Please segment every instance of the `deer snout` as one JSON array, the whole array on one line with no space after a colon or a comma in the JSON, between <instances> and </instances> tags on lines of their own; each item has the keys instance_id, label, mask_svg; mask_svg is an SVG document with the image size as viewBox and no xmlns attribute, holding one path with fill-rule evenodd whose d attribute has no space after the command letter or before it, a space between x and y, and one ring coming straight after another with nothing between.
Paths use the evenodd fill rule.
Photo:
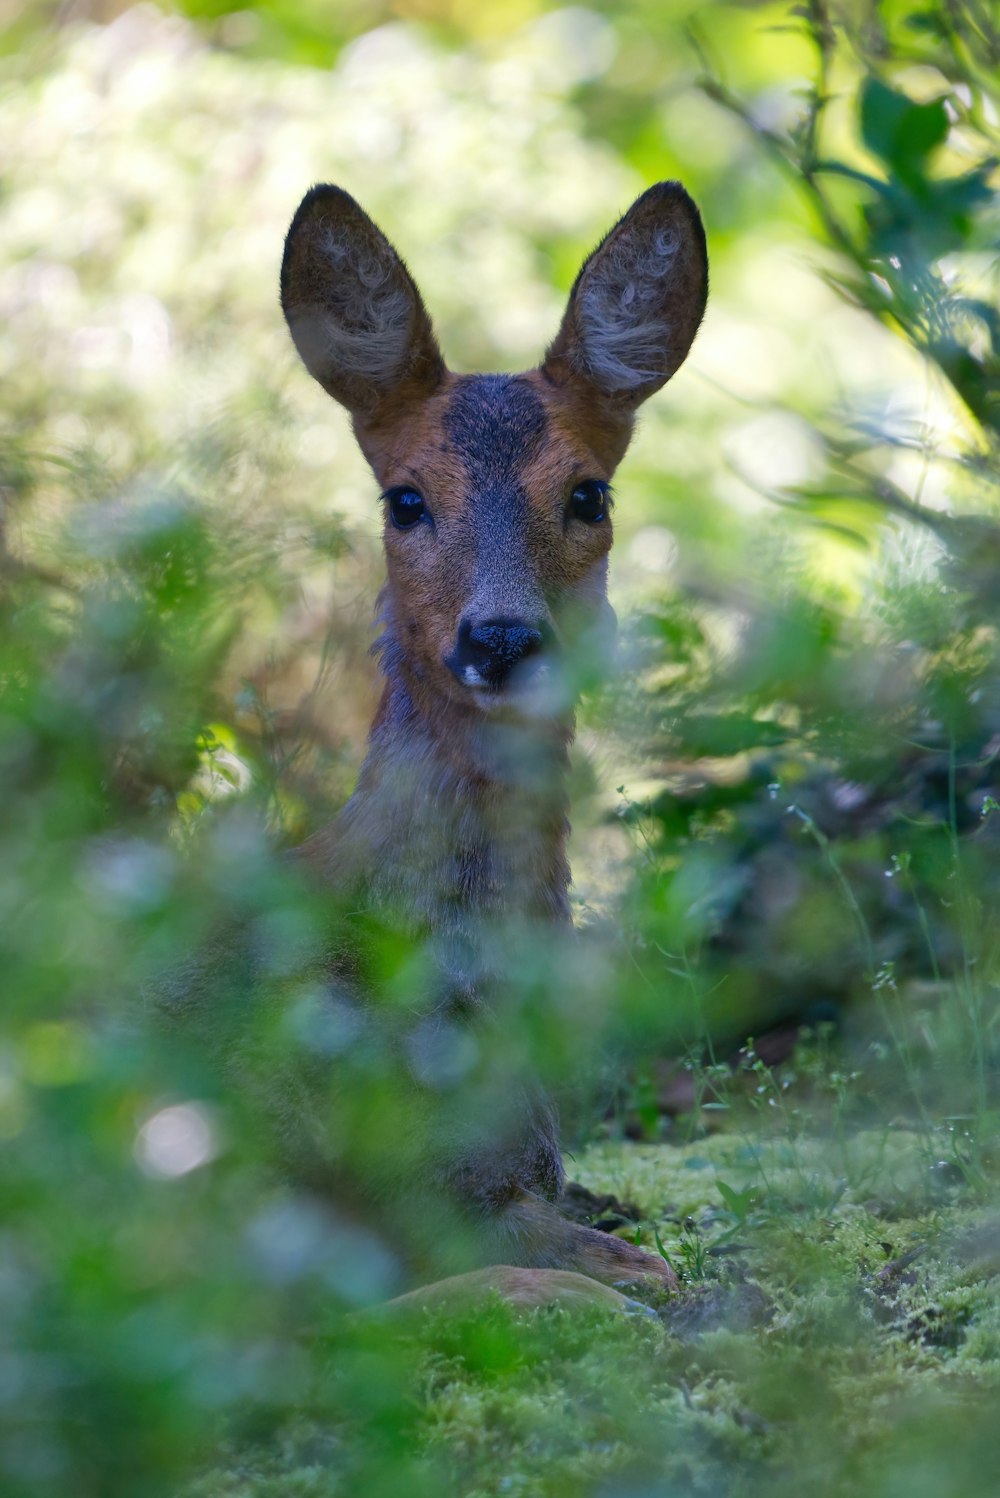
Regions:
<instances>
[{"instance_id":1,"label":"deer snout","mask_svg":"<svg viewBox=\"0 0 1000 1498\"><path fill-rule=\"evenodd\" d=\"M552 645L553 637L551 626L545 621L528 622L511 618L497 618L475 623L465 618L460 624L455 651L447 662L454 675L465 685L500 690L507 682L514 669L527 659L540 654Z\"/></svg>"}]
</instances>

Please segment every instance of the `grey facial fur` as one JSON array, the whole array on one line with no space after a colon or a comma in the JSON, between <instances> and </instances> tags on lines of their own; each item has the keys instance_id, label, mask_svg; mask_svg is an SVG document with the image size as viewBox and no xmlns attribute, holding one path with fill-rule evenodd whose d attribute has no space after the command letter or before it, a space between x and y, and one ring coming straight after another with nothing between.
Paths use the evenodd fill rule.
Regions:
<instances>
[{"instance_id":1,"label":"grey facial fur","mask_svg":"<svg viewBox=\"0 0 1000 1498\"><path fill-rule=\"evenodd\" d=\"M546 435L547 417L539 397L527 383L509 375L471 376L457 388L445 417L445 430L470 479L470 519L477 560L474 582L465 616L474 622L497 618L537 620L548 612L531 563L528 529L528 498L521 479L522 472L538 451Z\"/></svg>"}]
</instances>

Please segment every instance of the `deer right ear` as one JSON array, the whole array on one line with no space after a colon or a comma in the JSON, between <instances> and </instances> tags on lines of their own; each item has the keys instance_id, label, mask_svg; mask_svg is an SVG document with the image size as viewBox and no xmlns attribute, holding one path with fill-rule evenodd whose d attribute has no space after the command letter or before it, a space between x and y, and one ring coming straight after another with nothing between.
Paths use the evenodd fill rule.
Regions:
<instances>
[{"instance_id":1,"label":"deer right ear","mask_svg":"<svg viewBox=\"0 0 1000 1498\"><path fill-rule=\"evenodd\" d=\"M687 355L705 310L708 286L708 268L705 236L697 207L679 182L663 182L645 191L585 262L573 287L561 327L546 356L543 370L557 385L581 385L587 395L628 413L672 377Z\"/></svg>"},{"instance_id":2,"label":"deer right ear","mask_svg":"<svg viewBox=\"0 0 1000 1498\"><path fill-rule=\"evenodd\" d=\"M404 400L433 392L443 376L444 366L427 313L410 274L391 244L350 195L332 185L313 186L298 208L286 237L281 273L281 303L292 337L307 369L334 398L361 420L375 419L386 401Z\"/></svg>"}]
</instances>

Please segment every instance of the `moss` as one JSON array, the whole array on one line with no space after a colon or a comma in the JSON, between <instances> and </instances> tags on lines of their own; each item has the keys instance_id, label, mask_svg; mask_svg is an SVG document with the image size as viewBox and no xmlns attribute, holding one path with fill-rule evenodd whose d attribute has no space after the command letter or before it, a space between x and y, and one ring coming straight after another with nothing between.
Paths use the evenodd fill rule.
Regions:
<instances>
[{"instance_id":1,"label":"moss","mask_svg":"<svg viewBox=\"0 0 1000 1498\"><path fill-rule=\"evenodd\" d=\"M342 1372L321 1395L315 1424L276 1436L238 1469L220 1470L198 1486L195 1498L264 1498L380 1490L405 1480L408 1491L470 1495L684 1494L773 1495L870 1493L877 1498L975 1498L992 1494L998 1440L993 1401L1000 1381L1000 1282L994 1272L995 1216L971 1199L943 1203L926 1182L923 1151L914 1135L879 1133L850 1141L854 1173L845 1181L839 1157L824 1139L773 1140L754 1146L726 1134L681 1147L596 1144L574 1161L577 1178L591 1190L638 1203L668 1252L688 1276L682 1291L658 1302L656 1318L611 1318L553 1310L518 1319L499 1303L464 1317L433 1317L405 1333L355 1331L349 1346L331 1345L331 1367ZM372 1455L379 1417L345 1394L343 1370L359 1352L394 1386L381 1418L403 1400L407 1430L390 1466ZM744 1221L735 1223L718 1186L722 1180L746 1206ZM948 1445L961 1441L961 1456L949 1461Z\"/></svg>"}]
</instances>

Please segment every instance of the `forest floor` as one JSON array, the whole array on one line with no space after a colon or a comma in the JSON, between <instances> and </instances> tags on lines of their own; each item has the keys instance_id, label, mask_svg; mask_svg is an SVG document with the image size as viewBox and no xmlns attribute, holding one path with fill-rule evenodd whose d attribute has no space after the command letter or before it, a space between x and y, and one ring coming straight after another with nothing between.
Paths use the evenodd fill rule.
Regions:
<instances>
[{"instance_id":1,"label":"forest floor","mask_svg":"<svg viewBox=\"0 0 1000 1498\"><path fill-rule=\"evenodd\" d=\"M646 1315L549 1310L517 1315L497 1302L465 1316L427 1314L420 1324L391 1330L379 1349L402 1372L388 1384L363 1328L330 1335L329 1378L350 1381L357 1411L359 1379L372 1382L359 1415L337 1427L318 1409L255 1440L231 1445L220 1467L193 1489L198 1498L309 1498L396 1492L401 1450L408 1452L409 1492L466 1495L599 1493L604 1498L650 1498L654 1495L862 1494L888 1498L993 1498L1000 1462L1000 1217L953 1163L929 1158L926 1141L903 1129L775 1139L723 1132L685 1144L595 1143L569 1164L576 1179L597 1197L594 1210L607 1227L661 1247L682 1278L682 1289L669 1297L652 1291Z\"/></svg>"}]
</instances>

